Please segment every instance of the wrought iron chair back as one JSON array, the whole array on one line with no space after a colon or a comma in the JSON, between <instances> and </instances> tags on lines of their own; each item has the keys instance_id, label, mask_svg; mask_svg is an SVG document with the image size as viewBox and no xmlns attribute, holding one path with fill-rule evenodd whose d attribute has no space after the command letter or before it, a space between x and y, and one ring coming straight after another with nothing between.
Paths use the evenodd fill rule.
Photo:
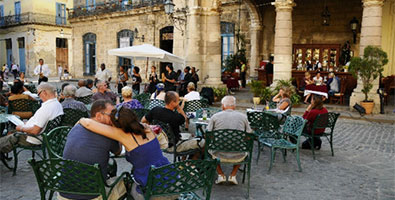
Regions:
<instances>
[{"instance_id":1,"label":"wrought iron chair back","mask_svg":"<svg viewBox=\"0 0 395 200\"><path fill-rule=\"evenodd\" d=\"M200 100L193 100L191 101L186 101L185 103L184 112L195 112L200 109L202 108L202 104Z\"/></svg>"},{"instance_id":2,"label":"wrought iron chair back","mask_svg":"<svg viewBox=\"0 0 395 200\"><path fill-rule=\"evenodd\" d=\"M159 107L163 107L165 106L165 102L163 100L155 99L151 99L149 104L148 109L151 110L156 107L161 106Z\"/></svg>"},{"instance_id":3,"label":"wrought iron chair back","mask_svg":"<svg viewBox=\"0 0 395 200\"><path fill-rule=\"evenodd\" d=\"M15 99L17 100L13 100L9 101L9 104L8 111L10 114L14 112L30 112L35 113L35 112L39 107L39 103L40 102L29 99Z\"/></svg>"},{"instance_id":4,"label":"wrought iron chair back","mask_svg":"<svg viewBox=\"0 0 395 200\"><path fill-rule=\"evenodd\" d=\"M149 100L150 96L150 94L148 93L143 93L133 96L133 99L137 99L139 102L143 102L144 101Z\"/></svg>"},{"instance_id":5,"label":"wrought iron chair back","mask_svg":"<svg viewBox=\"0 0 395 200\"><path fill-rule=\"evenodd\" d=\"M200 199L194 191L198 190L203 189L205 195L205 199L210 199L212 186L216 172L216 167L219 162L218 160L188 160L186 161L178 162L156 168L152 166L149 173L147 184L145 188L145 199L149 199L155 196L164 196L177 194L181 194L187 198L184 199Z\"/></svg>"},{"instance_id":6,"label":"wrought iron chair back","mask_svg":"<svg viewBox=\"0 0 395 200\"><path fill-rule=\"evenodd\" d=\"M114 187L111 187L110 192L106 193L105 186L108 186L102 176L99 164L91 165L75 161L56 158L57 159L49 159L37 161L31 159L27 162L32 166L40 191L41 199L45 199L46 193L50 191L49 199L52 199L53 194L55 191L65 193L84 195L101 195L104 200L106 200ZM115 182L119 182L127 173L125 171ZM116 185L114 183L110 186Z\"/></svg>"},{"instance_id":7,"label":"wrought iron chair back","mask_svg":"<svg viewBox=\"0 0 395 200\"><path fill-rule=\"evenodd\" d=\"M35 85L33 84L27 84L23 86L32 93L36 93L35 94L37 93L37 89Z\"/></svg>"},{"instance_id":8,"label":"wrought iron chair back","mask_svg":"<svg viewBox=\"0 0 395 200\"><path fill-rule=\"evenodd\" d=\"M300 137L303 131L306 121L306 120L299 116L288 116L283 127L282 133L297 140L297 144L299 145L300 141Z\"/></svg>"},{"instance_id":9,"label":"wrought iron chair back","mask_svg":"<svg viewBox=\"0 0 395 200\"><path fill-rule=\"evenodd\" d=\"M73 127L66 126L62 126L56 128L52 130L47 134L43 135L44 142L48 151L49 158L62 158L63 156L63 152L66 142L67 136L70 131Z\"/></svg>"},{"instance_id":10,"label":"wrought iron chair back","mask_svg":"<svg viewBox=\"0 0 395 200\"><path fill-rule=\"evenodd\" d=\"M64 126L74 126L81 118L85 118L89 117L88 113L80 110L68 108L64 108L66 109L63 109L64 114L62 120L61 124Z\"/></svg>"},{"instance_id":11,"label":"wrought iron chair back","mask_svg":"<svg viewBox=\"0 0 395 200\"><path fill-rule=\"evenodd\" d=\"M94 95L86 95L88 96L81 97L77 97L75 98L76 100L81 102L85 104L89 104L92 103L92 96Z\"/></svg>"},{"instance_id":12,"label":"wrought iron chair back","mask_svg":"<svg viewBox=\"0 0 395 200\"><path fill-rule=\"evenodd\" d=\"M269 113L263 112L247 112L247 116L248 120L250 123L250 127L255 130L262 130L269 131L273 130L277 131L278 130L280 126L279 122L278 117Z\"/></svg>"}]
</instances>

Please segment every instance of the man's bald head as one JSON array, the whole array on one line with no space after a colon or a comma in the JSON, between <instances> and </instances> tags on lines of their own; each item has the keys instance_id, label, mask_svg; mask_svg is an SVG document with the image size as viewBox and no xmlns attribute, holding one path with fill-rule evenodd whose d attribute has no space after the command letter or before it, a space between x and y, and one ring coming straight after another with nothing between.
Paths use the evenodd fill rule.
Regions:
<instances>
[{"instance_id":1,"label":"man's bald head","mask_svg":"<svg viewBox=\"0 0 395 200\"><path fill-rule=\"evenodd\" d=\"M82 87L86 86L86 81L82 79L78 81L78 86L80 87Z\"/></svg>"}]
</instances>

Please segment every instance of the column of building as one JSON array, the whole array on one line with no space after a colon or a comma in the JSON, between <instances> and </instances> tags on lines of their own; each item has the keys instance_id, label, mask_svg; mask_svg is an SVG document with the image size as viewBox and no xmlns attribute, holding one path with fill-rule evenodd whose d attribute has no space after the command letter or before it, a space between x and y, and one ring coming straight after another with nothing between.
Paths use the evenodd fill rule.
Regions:
<instances>
[{"instance_id":1,"label":"column of building","mask_svg":"<svg viewBox=\"0 0 395 200\"><path fill-rule=\"evenodd\" d=\"M292 74L292 9L296 4L291 0L277 0L272 4L275 6L276 12L275 38L274 41L274 71L273 80L287 80L291 78Z\"/></svg>"},{"instance_id":2,"label":"column of building","mask_svg":"<svg viewBox=\"0 0 395 200\"><path fill-rule=\"evenodd\" d=\"M363 4L363 11L361 27L360 46L360 56L363 56L364 48L369 45L377 46L381 46L382 28L382 9L384 0L362 0ZM350 98L350 108L351 110L355 103L359 103L360 101L364 100L364 94L361 92L363 84L361 80L362 79L358 79L357 87L352 94ZM370 99L374 100L375 104L373 111L374 114L379 112L380 101L379 96L376 92L378 88L379 80L374 80L373 87L370 91L369 96Z\"/></svg>"},{"instance_id":3,"label":"column of building","mask_svg":"<svg viewBox=\"0 0 395 200\"><path fill-rule=\"evenodd\" d=\"M259 21L252 21L250 28L251 46L251 54L249 62L249 73L251 78L256 78L258 75L257 71L255 70L259 68L260 61L259 63L259 54L260 40L262 32L262 26Z\"/></svg>"}]
</instances>

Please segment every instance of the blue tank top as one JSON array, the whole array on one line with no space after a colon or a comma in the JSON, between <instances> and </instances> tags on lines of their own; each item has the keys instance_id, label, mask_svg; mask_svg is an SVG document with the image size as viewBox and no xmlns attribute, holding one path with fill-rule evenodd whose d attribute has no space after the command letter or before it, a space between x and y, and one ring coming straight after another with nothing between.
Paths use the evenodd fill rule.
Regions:
<instances>
[{"instance_id":1,"label":"blue tank top","mask_svg":"<svg viewBox=\"0 0 395 200\"><path fill-rule=\"evenodd\" d=\"M160 144L156 138L142 145L139 145L133 135L132 135L138 145L138 147L132 150L125 153L125 159L133 165L133 175L138 184L143 185L141 186L146 186L149 172L151 166L159 167L165 165L170 164L167 158L163 156L162 151L160 148Z\"/></svg>"}]
</instances>

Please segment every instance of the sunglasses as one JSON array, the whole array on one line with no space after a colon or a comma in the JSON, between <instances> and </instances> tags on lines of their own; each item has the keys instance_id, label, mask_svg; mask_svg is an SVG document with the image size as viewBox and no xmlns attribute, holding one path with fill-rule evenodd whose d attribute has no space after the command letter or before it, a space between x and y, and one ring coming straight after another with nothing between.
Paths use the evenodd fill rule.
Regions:
<instances>
[{"instance_id":1,"label":"sunglasses","mask_svg":"<svg viewBox=\"0 0 395 200\"><path fill-rule=\"evenodd\" d=\"M39 91L37 95L40 96L40 94L45 90L41 90L40 93Z\"/></svg>"}]
</instances>

